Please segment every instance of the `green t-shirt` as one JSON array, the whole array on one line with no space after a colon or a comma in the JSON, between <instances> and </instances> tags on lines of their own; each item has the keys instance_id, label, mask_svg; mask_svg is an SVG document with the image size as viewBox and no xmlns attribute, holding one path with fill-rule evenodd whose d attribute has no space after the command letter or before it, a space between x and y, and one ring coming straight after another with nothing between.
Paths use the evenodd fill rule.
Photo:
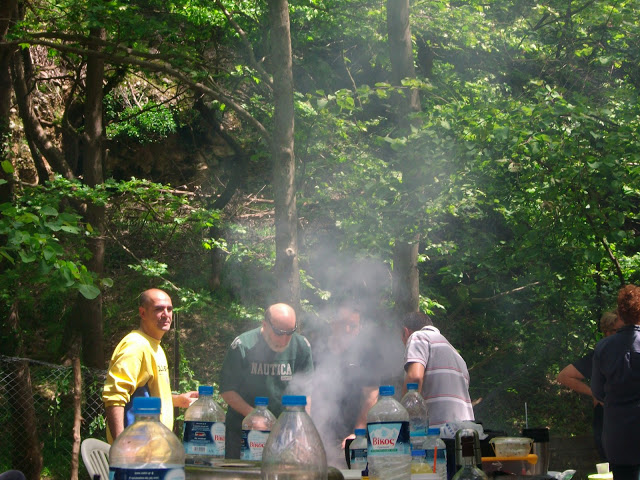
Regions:
<instances>
[{"instance_id":1,"label":"green t-shirt","mask_svg":"<svg viewBox=\"0 0 640 480\"><path fill-rule=\"evenodd\" d=\"M277 418L282 410L281 402L283 394L309 395L308 382L313 366L310 344L304 336L294 333L287 348L282 352L274 352L265 341L259 327L242 334L235 338L226 354L221 371L220 392L235 391L250 405L254 405L255 396L269 397L269 409ZM226 419L226 458L239 458L240 452L242 415L228 407Z\"/></svg>"}]
</instances>

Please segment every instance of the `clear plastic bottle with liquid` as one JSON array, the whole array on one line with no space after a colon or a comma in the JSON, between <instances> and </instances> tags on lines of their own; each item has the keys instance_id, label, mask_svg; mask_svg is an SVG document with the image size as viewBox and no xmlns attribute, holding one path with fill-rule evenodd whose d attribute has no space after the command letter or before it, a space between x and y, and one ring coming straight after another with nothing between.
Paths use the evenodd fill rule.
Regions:
<instances>
[{"instance_id":1,"label":"clear plastic bottle with liquid","mask_svg":"<svg viewBox=\"0 0 640 480\"><path fill-rule=\"evenodd\" d=\"M422 449L429 426L429 422L426 402L418 390L418 383L407 383L407 392L402 398L400 403L404 406L408 413L410 422L410 440L412 449Z\"/></svg>"},{"instance_id":2,"label":"clear plastic bottle with liquid","mask_svg":"<svg viewBox=\"0 0 640 480\"><path fill-rule=\"evenodd\" d=\"M199 398L185 411L183 430L183 442L186 453L186 464L209 464L211 460L225 458L225 440L226 432L224 411L213 398L214 386L201 386L198 388Z\"/></svg>"},{"instance_id":3,"label":"clear plastic bottle with liquid","mask_svg":"<svg viewBox=\"0 0 640 480\"><path fill-rule=\"evenodd\" d=\"M446 444L440 437L440 428L429 428L427 431L427 436L424 445L426 462L430 465L431 473L437 473L442 480L447 480L447 465Z\"/></svg>"},{"instance_id":4,"label":"clear plastic bottle with liquid","mask_svg":"<svg viewBox=\"0 0 640 480\"><path fill-rule=\"evenodd\" d=\"M371 479L382 480L405 480L411 477L411 452L409 426L409 415L404 407L394 398L395 388L387 385L379 387L379 397L377 402L369 411L367 415L368 445L368 455L369 475Z\"/></svg>"},{"instance_id":5,"label":"clear plastic bottle with liquid","mask_svg":"<svg viewBox=\"0 0 640 480\"><path fill-rule=\"evenodd\" d=\"M286 395L282 397L283 411L278 418L268 438L263 451L261 471L261 479L266 480L327 480L328 470L325 450L319 434L311 418L305 410L306 402L306 396Z\"/></svg>"},{"instance_id":6,"label":"clear plastic bottle with liquid","mask_svg":"<svg viewBox=\"0 0 640 480\"><path fill-rule=\"evenodd\" d=\"M355 429L356 438L350 443L349 447L350 469L362 472L361 471L365 469L367 464L367 446L366 429Z\"/></svg>"},{"instance_id":7,"label":"clear plastic bottle with liquid","mask_svg":"<svg viewBox=\"0 0 640 480\"><path fill-rule=\"evenodd\" d=\"M260 461L262 457L264 446L271 431L276 419L272 412L268 409L268 398L259 396L255 398L255 408L243 419L242 426L242 439L241 454L240 458L243 460L249 460Z\"/></svg>"},{"instance_id":8,"label":"clear plastic bottle with liquid","mask_svg":"<svg viewBox=\"0 0 640 480\"><path fill-rule=\"evenodd\" d=\"M109 454L109 480L185 480L185 451L179 439L160 421L161 403L160 397L134 397L132 410L136 420L121 432L111 446Z\"/></svg>"}]
</instances>

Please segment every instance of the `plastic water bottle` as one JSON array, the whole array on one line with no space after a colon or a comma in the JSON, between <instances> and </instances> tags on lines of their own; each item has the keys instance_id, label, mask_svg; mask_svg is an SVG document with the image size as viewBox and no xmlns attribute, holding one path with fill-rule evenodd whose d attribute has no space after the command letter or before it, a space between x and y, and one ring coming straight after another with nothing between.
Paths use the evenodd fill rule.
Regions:
<instances>
[{"instance_id":1,"label":"plastic water bottle","mask_svg":"<svg viewBox=\"0 0 640 480\"><path fill-rule=\"evenodd\" d=\"M355 429L356 438L349 444L350 470L362 471L366 468L367 462L367 446L366 429Z\"/></svg>"},{"instance_id":2,"label":"plastic water bottle","mask_svg":"<svg viewBox=\"0 0 640 480\"><path fill-rule=\"evenodd\" d=\"M368 443L368 458L370 478L380 480L405 480L411 477L411 455L409 425L409 416L405 408L397 401L393 397L395 390L393 386L380 386L378 402L369 410L367 417Z\"/></svg>"},{"instance_id":3,"label":"plastic water bottle","mask_svg":"<svg viewBox=\"0 0 640 480\"><path fill-rule=\"evenodd\" d=\"M200 386L198 389L199 397L186 411L184 416L183 437L183 442L186 453L186 464L207 464L213 459L225 457L225 438L226 434L225 421L225 413L213 398L214 386Z\"/></svg>"},{"instance_id":4,"label":"plastic water bottle","mask_svg":"<svg viewBox=\"0 0 640 480\"><path fill-rule=\"evenodd\" d=\"M438 474L442 480L447 480L447 466L446 445L440 437L440 428L428 428L427 435L424 445L426 462L430 467L430 472Z\"/></svg>"},{"instance_id":5,"label":"plastic water bottle","mask_svg":"<svg viewBox=\"0 0 640 480\"><path fill-rule=\"evenodd\" d=\"M328 475L326 455L323 444L311 417L305 412L306 396L286 395L282 399L283 411L278 418L268 438L263 451L261 474L262 480L326 480Z\"/></svg>"},{"instance_id":6,"label":"plastic water bottle","mask_svg":"<svg viewBox=\"0 0 640 480\"><path fill-rule=\"evenodd\" d=\"M412 450L411 469L411 480L426 480L427 474L431 474L432 470L428 464L425 457L426 453L423 449Z\"/></svg>"},{"instance_id":7,"label":"plastic water bottle","mask_svg":"<svg viewBox=\"0 0 640 480\"><path fill-rule=\"evenodd\" d=\"M259 461L262 459L263 449L269 435L276 420L272 412L268 410L268 397L255 397L255 407L244 419L242 423L242 435L241 460L254 460Z\"/></svg>"},{"instance_id":8,"label":"plastic water bottle","mask_svg":"<svg viewBox=\"0 0 640 480\"><path fill-rule=\"evenodd\" d=\"M426 403L423 397L418 391L418 383L407 383L407 392L403 397L400 402L405 408L409 414L410 426L410 440L412 449L423 449L429 422Z\"/></svg>"},{"instance_id":9,"label":"plastic water bottle","mask_svg":"<svg viewBox=\"0 0 640 480\"><path fill-rule=\"evenodd\" d=\"M132 410L135 417L134 423L128 426L115 440L110 450L109 457L109 480L185 480L185 451L178 438L160 421L161 403L160 397L134 397Z\"/></svg>"}]
</instances>

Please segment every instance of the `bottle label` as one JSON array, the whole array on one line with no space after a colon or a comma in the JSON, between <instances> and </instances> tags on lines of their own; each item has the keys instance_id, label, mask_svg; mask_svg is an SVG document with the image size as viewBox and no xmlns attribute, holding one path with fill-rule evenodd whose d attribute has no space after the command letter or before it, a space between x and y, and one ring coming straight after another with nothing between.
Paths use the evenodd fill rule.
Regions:
<instances>
[{"instance_id":1,"label":"bottle label","mask_svg":"<svg viewBox=\"0 0 640 480\"><path fill-rule=\"evenodd\" d=\"M243 460L262 460L262 453L270 432L269 430L250 430L242 429L242 435L241 458Z\"/></svg>"},{"instance_id":2,"label":"bottle label","mask_svg":"<svg viewBox=\"0 0 640 480\"><path fill-rule=\"evenodd\" d=\"M367 463L367 448L355 448L350 450L350 462L352 470L356 465L361 471Z\"/></svg>"},{"instance_id":3,"label":"bottle label","mask_svg":"<svg viewBox=\"0 0 640 480\"><path fill-rule=\"evenodd\" d=\"M427 448L425 457L427 464L431 466L432 473L437 473L441 475L446 475L447 469L446 451L446 447L445 447L435 449L433 448ZM433 470L433 465L437 466L434 472ZM435 464L434 461L434 456L435 458Z\"/></svg>"},{"instance_id":4,"label":"bottle label","mask_svg":"<svg viewBox=\"0 0 640 480\"><path fill-rule=\"evenodd\" d=\"M185 480L185 471L184 467L166 468L128 468L110 467L109 472L109 480Z\"/></svg>"},{"instance_id":5,"label":"bottle label","mask_svg":"<svg viewBox=\"0 0 640 480\"><path fill-rule=\"evenodd\" d=\"M203 455L223 458L225 454L225 435L226 431L224 422L196 421L185 421L183 432L183 444L186 455Z\"/></svg>"},{"instance_id":6,"label":"bottle label","mask_svg":"<svg viewBox=\"0 0 640 480\"><path fill-rule=\"evenodd\" d=\"M376 422L367 424L368 455L374 457L378 456L399 455L411 455L410 434L409 421L402 421L400 422Z\"/></svg>"}]
</instances>

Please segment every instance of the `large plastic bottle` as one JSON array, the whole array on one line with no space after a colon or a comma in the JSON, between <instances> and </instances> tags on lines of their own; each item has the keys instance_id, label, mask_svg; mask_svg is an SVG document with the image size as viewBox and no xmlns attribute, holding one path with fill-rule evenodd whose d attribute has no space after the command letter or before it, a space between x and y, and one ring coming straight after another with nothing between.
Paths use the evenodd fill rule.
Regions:
<instances>
[{"instance_id":1,"label":"large plastic bottle","mask_svg":"<svg viewBox=\"0 0 640 480\"><path fill-rule=\"evenodd\" d=\"M367 446L366 429L355 429L356 438L350 443L349 447L350 469L362 472L361 471L365 469L367 464Z\"/></svg>"},{"instance_id":2,"label":"large plastic bottle","mask_svg":"<svg viewBox=\"0 0 640 480\"><path fill-rule=\"evenodd\" d=\"M427 429L429 428L429 422L426 402L418 390L418 383L407 383L407 392L402 398L400 403L405 407L409 415L410 425L410 440L412 449L424 449L423 445L426 438Z\"/></svg>"},{"instance_id":3,"label":"large plastic bottle","mask_svg":"<svg viewBox=\"0 0 640 480\"><path fill-rule=\"evenodd\" d=\"M183 442L186 453L186 464L207 464L213 459L225 457L225 438L226 434L225 421L225 413L213 398L214 386L200 386L198 389L199 397L186 411L184 416L183 437Z\"/></svg>"},{"instance_id":4,"label":"large plastic bottle","mask_svg":"<svg viewBox=\"0 0 640 480\"><path fill-rule=\"evenodd\" d=\"M479 439L477 432L473 429L461 429L456 432L455 440L456 456L456 462L458 470L451 480L488 480L487 475L477 466L481 461L481 455Z\"/></svg>"},{"instance_id":5,"label":"large plastic bottle","mask_svg":"<svg viewBox=\"0 0 640 480\"><path fill-rule=\"evenodd\" d=\"M282 399L283 411L278 418L269 436L263 451L261 474L262 480L326 480L328 473L326 455L323 444L311 417L305 412L306 396L286 395Z\"/></svg>"},{"instance_id":6,"label":"large plastic bottle","mask_svg":"<svg viewBox=\"0 0 640 480\"><path fill-rule=\"evenodd\" d=\"M268 410L268 397L255 397L255 407L244 419L242 423L242 435L241 460L251 460L260 461L262 457L264 446L271 431L276 419L272 412Z\"/></svg>"},{"instance_id":7,"label":"large plastic bottle","mask_svg":"<svg viewBox=\"0 0 640 480\"><path fill-rule=\"evenodd\" d=\"M110 480L185 480L185 451L178 438L160 421L161 403L160 397L135 397L133 401L133 411L135 418L135 422L124 429L111 446L109 456L109 474Z\"/></svg>"},{"instance_id":8,"label":"large plastic bottle","mask_svg":"<svg viewBox=\"0 0 640 480\"><path fill-rule=\"evenodd\" d=\"M440 437L440 428L429 428L427 431L427 436L424 444L425 454L425 458L431 469L430 471L439 475L442 480L447 480L447 465L446 444Z\"/></svg>"},{"instance_id":9,"label":"large plastic bottle","mask_svg":"<svg viewBox=\"0 0 640 480\"><path fill-rule=\"evenodd\" d=\"M393 386L380 386L378 402L369 410L367 417L369 475L372 480L405 480L411 477L411 454L409 424L409 416L405 408L397 401L393 397L395 390Z\"/></svg>"}]
</instances>

